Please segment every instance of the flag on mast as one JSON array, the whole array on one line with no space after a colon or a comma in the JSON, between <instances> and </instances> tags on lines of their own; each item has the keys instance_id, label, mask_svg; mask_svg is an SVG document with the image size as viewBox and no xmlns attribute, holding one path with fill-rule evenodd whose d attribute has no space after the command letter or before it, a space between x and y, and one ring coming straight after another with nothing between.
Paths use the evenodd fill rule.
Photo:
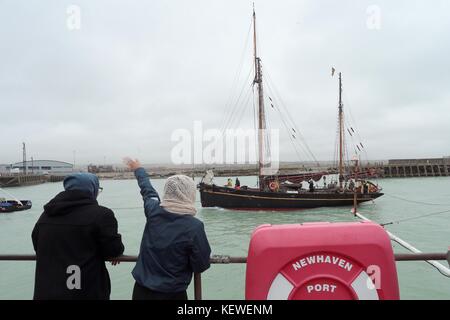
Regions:
<instances>
[{"instance_id":1,"label":"flag on mast","mask_svg":"<svg viewBox=\"0 0 450 320\"><path fill-rule=\"evenodd\" d=\"M335 71L336 71L334 67L332 67L332 77L334 77Z\"/></svg>"}]
</instances>

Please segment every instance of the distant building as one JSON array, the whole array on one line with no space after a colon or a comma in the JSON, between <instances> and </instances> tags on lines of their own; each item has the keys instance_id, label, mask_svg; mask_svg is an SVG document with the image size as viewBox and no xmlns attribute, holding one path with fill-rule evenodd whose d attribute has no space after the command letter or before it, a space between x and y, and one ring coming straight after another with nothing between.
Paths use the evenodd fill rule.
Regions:
<instances>
[{"instance_id":1,"label":"distant building","mask_svg":"<svg viewBox=\"0 0 450 320\"><path fill-rule=\"evenodd\" d=\"M26 172L29 174L65 174L73 172L73 164L65 162L52 160L34 160L32 161L26 161L25 164L26 168ZM20 174L24 172L24 162L19 162L11 165L11 171L15 171L19 170Z\"/></svg>"},{"instance_id":2,"label":"distant building","mask_svg":"<svg viewBox=\"0 0 450 320\"><path fill-rule=\"evenodd\" d=\"M11 171L12 166L9 164L0 164L0 174L9 174Z\"/></svg>"},{"instance_id":3,"label":"distant building","mask_svg":"<svg viewBox=\"0 0 450 320\"><path fill-rule=\"evenodd\" d=\"M115 170L113 166L111 165L98 165L100 166L90 164L88 167L88 172L91 173L106 173L115 172Z\"/></svg>"}]
</instances>

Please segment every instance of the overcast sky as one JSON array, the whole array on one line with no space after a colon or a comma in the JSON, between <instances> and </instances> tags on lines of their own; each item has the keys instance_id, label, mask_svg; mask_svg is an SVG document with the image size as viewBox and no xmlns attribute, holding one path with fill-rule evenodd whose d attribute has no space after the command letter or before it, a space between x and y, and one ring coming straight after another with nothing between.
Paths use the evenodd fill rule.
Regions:
<instances>
[{"instance_id":1,"label":"overcast sky","mask_svg":"<svg viewBox=\"0 0 450 320\"><path fill-rule=\"evenodd\" d=\"M0 164L21 161L21 142L26 141L29 158L72 161L75 152L76 163L119 163L124 155L138 157L147 163L171 162L172 132L181 128L192 130L194 121L201 120L205 129L221 127L230 108L227 102L230 97L237 96L247 74L244 67L240 80L235 79L243 55L244 66L251 66L252 52L247 38L251 19L252 1L235 0L145 1L36 1L0 0ZM343 73L347 120L350 112L370 159L418 157L440 157L450 155L450 4L449 0L417 1L314 0L278 1L256 0L259 47L264 68L316 157L322 160L333 159L336 133L337 79L330 76L331 65ZM286 136L281 135L281 160L298 160ZM71 4L80 8L80 29L73 29L73 11L67 11ZM268 108L268 117L277 119L277 114ZM272 121L272 129L282 122Z\"/></svg>"}]
</instances>

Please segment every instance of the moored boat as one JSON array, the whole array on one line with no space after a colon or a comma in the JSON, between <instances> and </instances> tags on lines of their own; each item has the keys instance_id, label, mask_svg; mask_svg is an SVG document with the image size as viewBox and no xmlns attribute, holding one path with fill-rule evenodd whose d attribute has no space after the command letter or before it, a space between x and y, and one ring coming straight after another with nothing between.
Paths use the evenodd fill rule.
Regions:
<instances>
[{"instance_id":1,"label":"moored boat","mask_svg":"<svg viewBox=\"0 0 450 320\"><path fill-rule=\"evenodd\" d=\"M31 209L33 203L29 200L19 200L21 201L15 200L1 200L0 198L0 213L6 213L18 211L22 211L26 210Z\"/></svg>"}]
</instances>

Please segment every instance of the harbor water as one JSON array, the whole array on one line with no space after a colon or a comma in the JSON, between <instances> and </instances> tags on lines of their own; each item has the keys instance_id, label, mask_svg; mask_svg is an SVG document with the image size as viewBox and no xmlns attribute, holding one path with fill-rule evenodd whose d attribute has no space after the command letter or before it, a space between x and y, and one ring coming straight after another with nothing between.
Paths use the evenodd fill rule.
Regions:
<instances>
[{"instance_id":1,"label":"harbor water","mask_svg":"<svg viewBox=\"0 0 450 320\"><path fill-rule=\"evenodd\" d=\"M286 224L323 221L336 222L357 220L350 214L351 207L335 208L325 208L279 212L236 211L212 208L202 208L197 197L198 217L204 222L207 234L214 254L237 256L246 256L250 237L254 228L262 224ZM387 223L407 218L450 210L450 178L435 178L385 179L379 181L386 195L372 203L362 204L359 211L366 216L379 223ZM0 214L0 254L29 254L34 253L31 241L31 232L35 223L41 214L43 205L62 190L62 183L47 183L41 185L6 189L21 199L29 199L33 201L33 208L29 211L4 214ZM137 256L145 222L140 194L135 180L103 180L100 185L104 188L98 199L99 203L114 210L125 245L125 254ZM397 262L401 299L450 299L450 279L443 276L436 269L424 262ZM398 235L424 252L446 252L450 243L450 213L443 213L386 226L386 229ZM244 299L245 277L245 264L240 265L212 265L210 269L202 275L203 299ZM0 299L31 299L33 292L35 262L0 261ZM108 264L112 285L111 299L130 299L134 282L131 273L134 263L123 262L115 267ZM241 177L241 185L253 186L256 182L256 177ZM158 191L162 191L165 180L155 178L152 182ZM394 251L398 253L407 252L394 243ZM227 178L216 178L216 183L225 184ZM193 299L193 284L188 291L189 299Z\"/></svg>"}]
</instances>

